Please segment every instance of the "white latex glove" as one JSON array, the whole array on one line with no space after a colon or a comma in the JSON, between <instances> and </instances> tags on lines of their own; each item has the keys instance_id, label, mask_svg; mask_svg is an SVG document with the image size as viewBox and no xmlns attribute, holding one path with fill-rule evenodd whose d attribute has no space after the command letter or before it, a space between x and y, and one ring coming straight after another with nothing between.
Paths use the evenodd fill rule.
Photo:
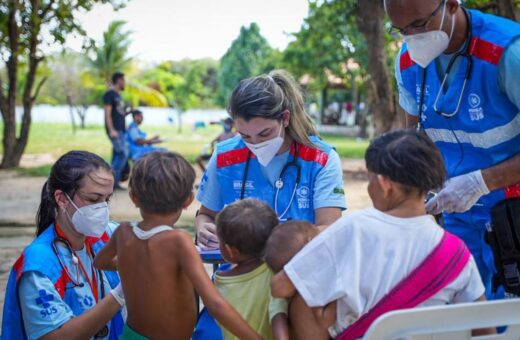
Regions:
<instances>
[{"instance_id":1,"label":"white latex glove","mask_svg":"<svg viewBox=\"0 0 520 340\"><path fill-rule=\"evenodd\" d=\"M110 292L122 308L125 304L125 299L123 291L121 281L115 288L110 291Z\"/></svg>"},{"instance_id":2,"label":"white latex glove","mask_svg":"<svg viewBox=\"0 0 520 340\"><path fill-rule=\"evenodd\" d=\"M219 249L219 243L218 238L216 234L216 227L214 223L206 222L199 227L197 234L197 243L199 247L203 250L210 250Z\"/></svg>"},{"instance_id":3,"label":"white latex glove","mask_svg":"<svg viewBox=\"0 0 520 340\"><path fill-rule=\"evenodd\" d=\"M427 212L434 215L442 212L453 213L453 212L460 213L467 211L477 202L480 197L490 192L483 178L481 170L477 170L470 173L458 176L450 179L445 183L444 187L440 192L427 202L426 207Z\"/></svg>"}]
</instances>

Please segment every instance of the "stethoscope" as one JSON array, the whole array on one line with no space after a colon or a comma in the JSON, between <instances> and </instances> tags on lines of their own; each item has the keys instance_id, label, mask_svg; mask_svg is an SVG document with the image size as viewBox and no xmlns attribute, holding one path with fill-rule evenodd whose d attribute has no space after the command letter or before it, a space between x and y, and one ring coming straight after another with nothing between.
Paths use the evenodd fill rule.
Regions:
<instances>
[{"instance_id":1,"label":"stethoscope","mask_svg":"<svg viewBox=\"0 0 520 340\"><path fill-rule=\"evenodd\" d=\"M439 89L436 96L433 106L434 111L444 117L449 118L454 117L459 111L460 107L467 83L471 76L472 68L472 57L470 52L470 48L472 37L472 31L471 14L467 10L463 8L463 11L466 17L468 24L468 31L464 49L458 52L453 55L449 62ZM463 84L457 103L457 105L454 111L450 113L442 112L438 107L439 99L452 69L458 57L466 58L468 63L466 70ZM426 75L426 68L423 68L423 71L421 85L421 90L419 106L419 117L418 130L421 129L423 110Z\"/></svg>"},{"instance_id":2,"label":"stethoscope","mask_svg":"<svg viewBox=\"0 0 520 340\"><path fill-rule=\"evenodd\" d=\"M277 216L280 221L285 221L284 217L287 213L291 206L297 191L301 178L301 166L297 163L298 151L298 144L293 142L294 153L291 161L285 164L280 173L277 180L275 181L274 185L276 189L274 201L274 209ZM293 166L296 170L296 176L295 185L288 204L281 214L279 213L278 206L278 198L280 190L285 186L283 178L286 173ZM240 199L244 198L246 183L249 167L251 156L251 152L249 149L248 151L246 164L242 181Z\"/></svg>"},{"instance_id":3,"label":"stethoscope","mask_svg":"<svg viewBox=\"0 0 520 340\"><path fill-rule=\"evenodd\" d=\"M84 287L84 283L80 281L80 264L86 278L88 280L88 276L80 261L68 240L62 236L60 236L57 230L56 234L52 242L52 248L65 274L72 285L64 287L66 288ZM65 262L59 245L60 243L66 246L68 252L71 254L72 260L76 268L76 278L74 278ZM98 277L101 285L101 299L105 297L105 287L103 277L101 271L92 267L92 280L97 286ZM107 336L109 332L108 327L105 325L93 338L102 338ZM93 258L89 251L91 258L91 264L93 264ZM91 284L91 289L94 296L95 294ZM97 296L95 296L96 300Z\"/></svg>"}]
</instances>

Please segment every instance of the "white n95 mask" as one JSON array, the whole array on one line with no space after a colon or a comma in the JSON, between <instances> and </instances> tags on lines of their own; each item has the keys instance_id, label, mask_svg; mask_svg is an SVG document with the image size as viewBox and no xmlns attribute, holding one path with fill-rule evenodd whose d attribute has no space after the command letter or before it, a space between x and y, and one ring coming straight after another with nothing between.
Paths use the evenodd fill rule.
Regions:
<instances>
[{"instance_id":1,"label":"white n95 mask","mask_svg":"<svg viewBox=\"0 0 520 340\"><path fill-rule=\"evenodd\" d=\"M257 158L260 164L265 167L269 164L276 154L280 149L284 141L284 137L281 137L281 133L283 128L283 122L278 136L269 140L260 143L254 144L248 143L244 141L245 144Z\"/></svg>"},{"instance_id":2,"label":"white n95 mask","mask_svg":"<svg viewBox=\"0 0 520 340\"><path fill-rule=\"evenodd\" d=\"M447 1L445 2L442 14L442 18L439 30L403 36L403 40L407 44L410 57L413 61L423 68L425 68L436 58L446 50L453 34L456 15L452 15L452 25L450 35L443 31L442 29L444 21Z\"/></svg>"},{"instance_id":3,"label":"white n95 mask","mask_svg":"<svg viewBox=\"0 0 520 340\"><path fill-rule=\"evenodd\" d=\"M99 237L103 234L107 227L109 220L109 211L107 202L102 202L84 206L79 209L69 196L67 194L67 197L72 204L76 209L76 212L72 216L71 221L77 232L86 236Z\"/></svg>"}]
</instances>

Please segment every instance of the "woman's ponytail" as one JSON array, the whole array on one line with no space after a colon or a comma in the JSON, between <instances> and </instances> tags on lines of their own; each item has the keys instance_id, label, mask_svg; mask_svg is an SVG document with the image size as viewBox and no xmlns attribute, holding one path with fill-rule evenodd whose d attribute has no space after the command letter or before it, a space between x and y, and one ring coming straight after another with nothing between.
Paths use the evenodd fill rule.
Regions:
<instances>
[{"instance_id":1,"label":"woman's ponytail","mask_svg":"<svg viewBox=\"0 0 520 340\"><path fill-rule=\"evenodd\" d=\"M36 235L39 236L44 231L54 222L56 215L56 211L57 207L53 197L51 197L48 188L48 181L46 181L42 188L40 204L37 213L36 220L37 230Z\"/></svg>"},{"instance_id":2,"label":"woman's ponytail","mask_svg":"<svg viewBox=\"0 0 520 340\"><path fill-rule=\"evenodd\" d=\"M291 112L291 117L288 129L291 136L294 140L305 145L312 146L312 143L308 137L312 135L317 136L318 134L310 116L306 112L301 88L294 79L288 72L281 70L275 70L269 73L269 75L280 88L283 93L283 102L282 106Z\"/></svg>"}]
</instances>

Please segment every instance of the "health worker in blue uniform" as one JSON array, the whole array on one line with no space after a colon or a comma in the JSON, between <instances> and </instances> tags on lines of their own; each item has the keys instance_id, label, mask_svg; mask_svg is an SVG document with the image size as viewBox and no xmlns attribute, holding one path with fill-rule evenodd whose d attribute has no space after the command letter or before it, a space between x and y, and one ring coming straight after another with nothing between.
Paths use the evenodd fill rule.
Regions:
<instances>
[{"instance_id":1,"label":"health worker in blue uniform","mask_svg":"<svg viewBox=\"0 0 520 340\"><path fill-rule=\"evenodd\" d=\"M2 332L2 339L117 339L124 325L121 310L125 302L116 272L103 272L93 267L93 257L109 238L111 231L108 226L109 216L107 202L113 192L114 176L109 165L97 155L88 152L72 151L62 156L53 166L49 177L42 190L42 197L37 217L37 237L23 252L14 265L8 280L3 313Z\"/></svg>"},{"instance_id":2,"label":"health worker in blue uniform","mask_svg":"<svg viewBox=\"0 0 520 340\"><path fill-rule=\"evenodd\" d=\"M484 237L486 230L492 227L490 211L497 203L520 196L520 81L520 25L506 19L461 7L457 0L386 0L384 3L394 30L402 35L404 42L396 62L396 75L400 96L400 104L407 113L410 125L417 125L436 143L444 158L449 178L443 187L427 204L426 209L433 214L443 213L445 229L463 238L475 258L489 298L493 298L493 277L495 270L492 252Z\"/></svg>"},{"instance_id":3,"label":"health worker in blue uniform","mask_svg":"<svg viewBox=\"0 0 520 340\"><path fill-rule=\"evenodd\" d=\"M302 93L293 78L286 72L278 70L269 74L243 80L237 86L231 94L228 110L234 121L239 135L218 144L209 162L198 191L197 198L202 204L195 222L199 247L206 249L215 249L219 247L214 221L216 214L227 204L246 197L260 199L268 203L276 213L281 222L293 219L306 220L319 226L328 226L341 216L341 211L346 208L340 158L332 147L320 139L310 117L305 111Z\"/></svg>"}]
</instances>

